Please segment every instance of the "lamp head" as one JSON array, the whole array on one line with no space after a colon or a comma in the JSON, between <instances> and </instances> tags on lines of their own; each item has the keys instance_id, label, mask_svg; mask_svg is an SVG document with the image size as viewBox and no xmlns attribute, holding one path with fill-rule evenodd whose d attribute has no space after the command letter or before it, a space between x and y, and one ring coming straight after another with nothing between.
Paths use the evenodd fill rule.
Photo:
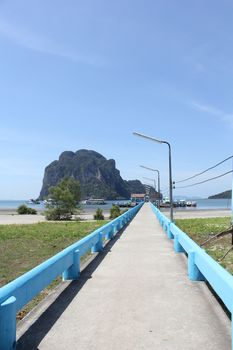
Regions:
<instances>
[{"instance_id":1,"label":"lamp head","mask_svg":"<svg viewBox=\"0 0 233 350\"><path fill-rule=\"evenodd\" d=\"M164 141L156 139L156 138L142 134L137 132L133 132L133 135L145 138L146 139L147 139L160 143L165 143Z\"/></svg>"}]
</instances>

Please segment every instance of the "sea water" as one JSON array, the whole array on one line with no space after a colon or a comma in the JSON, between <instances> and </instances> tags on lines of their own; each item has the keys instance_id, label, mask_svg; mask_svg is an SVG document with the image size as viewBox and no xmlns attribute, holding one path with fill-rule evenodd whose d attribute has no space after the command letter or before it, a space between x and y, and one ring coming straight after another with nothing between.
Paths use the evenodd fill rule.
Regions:
<instances>
[{"instance_id":1,"label":"sea water","mask_svg":"<svg viewBox=\"0 0 233 350\"><path fill-rule=\"evenodd\" d=\"M197 202L197 206L196 209L230 209L231 207L231 199L199 199L195 200Z\"/></svg>"},{"instance_id":2,"label":"sea water","mask_svg":"<svg viewBox=\"0 0 233 350\"><path fill-rule=\"evenodd\" d=\"M198 203L196 208L192 207L191 209L193 210L198 209L230 209L231 207L231 199L197 199L194 201ZM37 209L41 209L41 210L45 209L45 206L43 202L39 204L32 204L30 203L26 200L0 200L0 209L9 209L13 210L18 208L20 205L24 204L30 207ZM86 211L92 211L98 209L96 208L100 208L104 210L108 210L111 208L112 204L118 202L122 202L120 201L106 201L106 205L82 205L82 208ZM185 200L189 200L188 198ZM189 208L185 208L188 210ZM122 201L125 202L127 201Z\"/></svg>"}]
</instances>

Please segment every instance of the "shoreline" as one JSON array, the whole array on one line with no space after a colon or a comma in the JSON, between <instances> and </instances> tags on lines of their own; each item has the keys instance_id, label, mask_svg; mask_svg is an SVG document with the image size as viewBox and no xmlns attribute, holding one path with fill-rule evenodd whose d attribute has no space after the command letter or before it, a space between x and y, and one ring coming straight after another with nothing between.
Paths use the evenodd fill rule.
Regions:
<instances>
[{"instance_id":1,"label":"shoreline","mask_svg":"<svg viewBox=\"0 0 233 350\"><path fill-rule=\"evenodd\" d=\"M0 225L23 224L34 224L42 222L51 222L46 220L45 216L43 215L44 209L39 209L37 210L37 214L33 215L25 214L22 215L18 214L16 209L0 209ZM96 209L92 211L83 211L74 216L81 219L79 220L81 221L90 221L94 220L93 218L94 212L95 214ZM109 220L110 210L106 210L102 212L106 220ZM65 222L63 221L55 221L58 222Z\"/></svg>"},{"instance_id":2,"label":"shoreline","mask_svg":"<svg viewBox=\"0 0 233 350\"><path fill-rule=\"evenodd\" d=\"M47 222L44 215L42 214L44 210L42 209L38 209L38 214L34 215L19 215L15 209L9 209L0 209L0 225L21 224L30 224L42 222ZM221 209L182 209L174 210L174 219L187 219L196 218L227 217L231 217L231 211L228 207L228 209L219 208ZM96 209L86 211L84 210L80 213L75 216L79 217L81 220L94 220L93 216L96 210ZM168 208L166 209L162 209L161 212L165 214L169 218L170 213L170 209ZM105 219L109 219L109 210L107 209L103 211Z\"/></svg>"},{"instance_id":3,"label":"shoreline","mask_svg":"<svg viewBox=\"0 0 233 350\"><path fill-rule=\"evenodd\" d=\"M226 217L231 216L231 209L227 208L221 208L201 209L197 209L191 208L193 209L182 209L174 210L173 212L175 220L176 219L186 219L197 218ZM170 213L170 208L163 210L160 211L163 213L168 217L169 217Z\"/></svg>"}]
</instances>

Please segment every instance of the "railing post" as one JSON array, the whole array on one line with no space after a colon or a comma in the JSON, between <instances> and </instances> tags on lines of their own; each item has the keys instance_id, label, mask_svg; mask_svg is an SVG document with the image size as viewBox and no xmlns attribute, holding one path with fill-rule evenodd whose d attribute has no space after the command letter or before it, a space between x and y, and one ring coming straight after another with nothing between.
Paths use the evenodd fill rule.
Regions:
<instances>
[{"instance_id":1,"label":"railing post","mask_svg":"<svg viewBox=\"0 0 233 350\"><path fill-rule=\"evenodd\" d=\"M205 281L205 278L198 268L195 263L195 251L191 250L189 250L188 253L188 275L190 280L195 281Z\"/></svg>"},{"instance_id":2,"label":"railing post","mask_svg":"<svg viewBox=\"0 0 233 350\"><path fill-rule=\"evenodd\" d=\"M101 252L103 249L103 233L101 232L99 232L98 237L98 242L93 246L92 251L93 253L97 252Z\"/></svg>"},{"instance_id":3,"label":"railing post","mask_svg":"<svg viewBox=\"0 0 233 350\"><path fill-rule=\"evenodd\" d=\"M64 271L62 277L63 275L63 280L76 280L79 278L80 274L80 255L79 250L75 250L73 253L73 263L68 269Z\"/></svg>"},{"instance_id":4,"label":"railing post","mask_svg":"<svg viewBox=\"0 0 233 350\"><path fill-rule=\"evenodd\" d=\"M186 251L184 249L179 242L179 237L177 233L175 233L174 236L174 248L175 252L179 253L184 252Z\"/></svg>"},{"instance_id":5,"label":"railing post","mask_svg":"<svg viewBox=\"0 0 233 350\"><path fill-rule=\"evenodd\" d=\"M110 237L108 238L112 239L114 236L116 232L115 228L115 224L112 224L111 226L111 230Z\"/></svg>"},{"instance_id":6,"label":"railing post","mask_svg":"<svg viewBox=\"0 0 233 350\"><path fill-rule=\"evenodd\" d=\"M171 224L169 221L168 225L167 234L168 239L173 239L174 237L174 236L171 231L170 224L171 226Z\"/></svg>"},{"instance_id":7,"label":"railing post","mask_svg":"<svg viewBox=\"0 0 233 350\"><path fill-rule=\"evenodd\" d=\"M114 234L114 224L111 224L111 228L108 233L107 235L107 239L110 240L113 238Z\"/></svg>"},{"instance_id":8,"label":"railing post","mask_svg":"<svg viewBox=\"0 0 233 350\"><path fill-rule=\"evenodd\" d=\"M0 305L0 349L5 350L15 350L16 348L16 299L13 295Z\"/></svg>"}]
</instances>

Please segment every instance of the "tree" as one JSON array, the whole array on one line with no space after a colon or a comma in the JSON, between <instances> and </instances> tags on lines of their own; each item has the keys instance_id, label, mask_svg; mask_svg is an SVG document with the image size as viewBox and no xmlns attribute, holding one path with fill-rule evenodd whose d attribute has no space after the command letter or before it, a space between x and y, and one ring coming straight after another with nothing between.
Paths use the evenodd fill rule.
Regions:
<instances>
[{"instance_id":1,"label":"tree","mask_svg":"<svg viewBox=\"0 0 233 350\"><path fill-rule=\"evenodd\" d=\"M47 205L47 210L45 213L47 220L70 220L75 213L79 202L81 197L80 185L78 181L73 178L68 177L64 177L58 184L57 186L53 186L49 188L49 195L50 201Z\"/></svg>"}]
</instances>

